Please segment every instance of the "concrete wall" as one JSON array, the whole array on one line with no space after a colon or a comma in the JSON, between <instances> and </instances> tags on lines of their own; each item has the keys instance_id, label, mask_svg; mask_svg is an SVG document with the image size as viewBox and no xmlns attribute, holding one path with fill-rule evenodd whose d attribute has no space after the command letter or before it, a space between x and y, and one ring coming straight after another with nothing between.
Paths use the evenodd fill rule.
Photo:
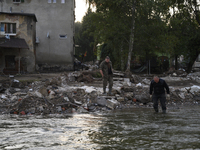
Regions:
<instances>
[{"instance_id":1,"label":"concrete wall","mask_svg":"<svg viewBox=\"0 0 200 150\"><path fill-rule=\"evenodd\" d=\"M74 32L74 7L75 3L74 0L65 0L65 4L61 4L61 0L57 0L57 3L48 3L48 0L26 0L22 3L13 3L13 0L7 0L2 3L2 12L9 12L12 6L12 12L16 12L33 13L35 14L38 21L36 27L36 35L39 39L40 43L36 44L36 62L40 67L42 64L55 65L62 65L68 67L69 69L72 68L73 64L74 44L73 40ZM58 36L61 35L67 35L67 39L62 39ZM49 32L49 38L46 36Z\"/></svg>"},{"instance_id":2,"label":"concrete wall","mask_svg":"<svg viewBox=\"0 0 200 150\"><path fill-rule=\"evenodd\" d=\"M16 33L15 37L25 39L26 42L29 47L29 49L21 49L19 54L19 49L3 48L0 49L1 56L0 61L0 68L4 68L5 66L5 56L8 55L15 55L16 57L16 61L20 60L19 59L19 57L25 59L26 61L26 67L25 71L32 72L36 71L35 70L35 45L36 27L36 23L34 17L28 16L13 15L5 14L1 14L0 17L0 22L11 23L16 23ZM0 37L5 37L5 35L0 35ZM20 57L19 55L20 53Z\"/></svg>"}]
</instances>

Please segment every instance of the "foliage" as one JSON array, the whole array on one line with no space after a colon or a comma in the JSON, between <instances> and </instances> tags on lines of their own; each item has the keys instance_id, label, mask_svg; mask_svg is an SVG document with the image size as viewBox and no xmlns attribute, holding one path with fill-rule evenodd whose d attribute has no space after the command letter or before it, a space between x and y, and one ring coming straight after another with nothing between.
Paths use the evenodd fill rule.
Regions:
<instances>
[{"instance_id":1,"label":"foliage","mask_svg":"<svg viewBox=\"0 0 200 150\"><path fill-rule=\"evenodd\" d=\"M90 46L90 49L94 48L98 43L103 43L102 50L102 58L103 60L107 54L111 57L114 67L122 70L126 66L128 69L129 56L140 56L146 62L155 57L158 53L168 57L168 54L173 58L177 59L180 55L184 55L187 60L187 71L190 72L193 64L200 51L200 45L198 41L200 38L199 24L200 26L199 7L197 0L146 0L114 0L110 1L104 0L86 0L92 5L96 6L96 12L88 12L84 18L82 25L82 35L81 39L85 40L91 38L91 39L84 43ZM91 55L96 51L91 51ZM133 53L129 52L133 49Z\"/></svg>"}]
</instances>

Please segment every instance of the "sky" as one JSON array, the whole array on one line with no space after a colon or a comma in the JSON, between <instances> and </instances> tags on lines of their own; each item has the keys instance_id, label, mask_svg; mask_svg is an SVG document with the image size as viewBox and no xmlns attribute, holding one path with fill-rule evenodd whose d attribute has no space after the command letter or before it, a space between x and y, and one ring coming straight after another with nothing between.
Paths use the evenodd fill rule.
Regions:
<instances>
[{"instance_id":1,"label":"sky","mask_svg":"<svg viewBox=\"0 0 200 150\"><path fill-rule=\"evenodd\" d=\"M75 0L76 4L75 12L76 18L75 22L79 21L80 23L82 20L82 19L86 12L88 7L88 3L86 6L86 0Z\"/></svg>"}]
</instances>

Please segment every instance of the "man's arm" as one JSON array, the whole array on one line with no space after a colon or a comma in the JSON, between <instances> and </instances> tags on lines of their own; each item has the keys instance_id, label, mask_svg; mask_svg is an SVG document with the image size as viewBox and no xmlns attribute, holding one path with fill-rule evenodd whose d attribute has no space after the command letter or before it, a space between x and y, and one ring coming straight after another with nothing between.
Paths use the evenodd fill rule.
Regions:
<instances>
[{"instance_id":1,"label":"man's arm","mask_svg":"<svg viewBox=\"0 0 200 150\"><path fill-rule=\"evenodd\" d=\"M102 76L103 78L104 76L103 71L101 69L100 72Z\"/></svg>"},{"instance_id":2,"label":"man's arm","mask_svg":"<svg viewBox=\"0 0 200 150\"><path fill-rule=\"evenodd\" d=\"M152 81L150 84L150 89L149 94L152 95L153 88Z\"/></svg>"},{"instance_id":3,"label":"man's arm","mask_svg":"<svg viewBox=\"0 0 200 150\"><path fill-rule=\"evenodd\" d=\"M167 92L168 95L169 93L169 88L166 82L164 80L164 86Z\"/></svg>"}]
</instances>

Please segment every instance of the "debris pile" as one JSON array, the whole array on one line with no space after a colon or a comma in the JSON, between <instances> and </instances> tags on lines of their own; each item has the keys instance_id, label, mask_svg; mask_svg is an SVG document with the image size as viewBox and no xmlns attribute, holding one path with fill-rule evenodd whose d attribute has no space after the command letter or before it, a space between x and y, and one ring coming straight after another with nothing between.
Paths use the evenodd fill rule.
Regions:
<instances>
[{"instance_id":1,"label":"debris pile","mask_svg":"<svg viewBox=\"0 0 200 150\"><path fill-rule=\"evenodd\" d=\"M150 80L146 78L141 78L140 76L134 75L130 78L125 78L124 74L120 72L114 72L114 83L111 95L102 95L103 91L102 86L102 78L94 78L99 77L98 72L93 71L87 71L85 72L79 72L63 73L62 75L52 78L39 81L31 82L21 82L15 79L6 80L0 84L0 113L4 113L21 114L21 115L28 114L44 114L67 113L84 113L102 111L106 111L116 109L130 108L141 107L152 107L153 104L149 96L149 88ZM170 87L171 98L167 101L168 105L191 104L196 105L200 103L200 86L192 85L188 87ZM190 81L194 81L199 80L199 74L189 74L186 78L180 77L170 77L172 76L165 77L165 80L172 81L172 82L189 80Z\"/></svg>"}]
</instances>

